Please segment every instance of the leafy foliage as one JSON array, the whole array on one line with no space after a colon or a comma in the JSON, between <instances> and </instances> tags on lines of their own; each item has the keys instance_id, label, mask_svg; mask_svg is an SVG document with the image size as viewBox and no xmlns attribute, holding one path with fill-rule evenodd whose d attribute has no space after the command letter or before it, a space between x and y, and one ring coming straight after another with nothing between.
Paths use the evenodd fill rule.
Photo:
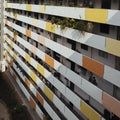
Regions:
<instances>
[{"instance_id":1,"label":"leafy foliage","mask_svg":"<svg viewBox=\"0 0 120 120\"><path fill-rule=\"evenodd\" d=\"M63 18L63 19L55 17L52 17L51 21L53 25L54 24L60 25L61 30L63 30L67 27L71 28L76 29L82 32L87 31L87 26L84 21L78 20L76 20L72 18Z\"/></svg>"}]
</instances>

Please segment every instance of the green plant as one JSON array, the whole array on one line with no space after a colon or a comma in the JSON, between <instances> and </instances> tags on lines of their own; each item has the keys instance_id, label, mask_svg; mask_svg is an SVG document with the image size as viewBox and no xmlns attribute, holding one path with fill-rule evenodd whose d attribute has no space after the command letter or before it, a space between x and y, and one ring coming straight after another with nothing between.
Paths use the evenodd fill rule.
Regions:
<instances>
[{"instance_id":1,"label":"green plant","mask_svg":"<svg viewBox=\"0 0 120 120\"><path fill-rule=\"evenodd\" d=\"M17 13L15 12L14 11L13 15L16 20L17 17Z\"/></svg>"},{"instance_id":2,"label":"green plant","mask_svg":"<svg viewBox=\"0 0 120 120\"><path fill-rule=\"evenodd\" d=\"M15 31L13 32L14 36L17 35L19 34L17 33L19 32Z\"/></svg>"},{"instance_id":3,"label":"green plant","mask_svg":"<svg viewBox=\"0 0 120 120\"><path fill-rule=\"evenodd\" d=\"M23 1L24 0L19 0L20 5Z\"/></svg>"},{"instance_id":4,"label":"green plant","mask_svg":"<svg viewBox=\"0 0 120 120\"><path fill-rule=\"evenodd\" d=\"M86 28L88 27L84 24L86 23L82 21L78 21L76 22L75 23L75 29L76 29L82 32L83 34L87 29Z\"/></svg>"},{"instance_id":5,"label":"green plant","mask_svg":"<svg viewBox=\"0 0 120 120\"><path fill-rule=\"evenodd\" d=\"M9 14L10 10L10 9L7 10Z\"/></svg>"},{"instance_id":6,"label":"green plant","mask_svg":"<svg viewBox=\"0 0 120 120\"><path fill-rule=\"evenodd\" d=\"M76 20L72 18L67 18L59 19L61 18L52 17L51 21L52 23L53 24L60 25L61 30L65 30L66 27L73 28L71 29L76 29L82 32L83 34L85 30L86 31L87 31L87 27L84 21L78 20Z\"/></svg>"},{"instance_id":7,"label":"green plant","mask_svg":"<svg viewBox=\"0 0 120 120\"><path fill-rule=\"evenodd\" d=\"M69 19L68 18L64 18L60 23L60 27L62 31L63 30L67 27L68 27L69 23L68 22Z\"/></svg>"},{"instance_id":8,"label":"green plant","mask_svg":"<svg viewBox=\"0 0 120 120\"><path fill-rule=\"evenodd\" d=\"M68 21L69 25L68 23L68 27L75 29L75 21L76 23L75 19L71 18L69 18Z\"/></svg>"},{"instance_id":9,"label":"green plant","mask_svg":"<svg viewBox=\"0 0 120 120\"><path fill-rule=\"evenodd\" d=\"M57 24L58 20L56 17L52 17L51 22L53 24Z\"/></svg>"}]
</instances>

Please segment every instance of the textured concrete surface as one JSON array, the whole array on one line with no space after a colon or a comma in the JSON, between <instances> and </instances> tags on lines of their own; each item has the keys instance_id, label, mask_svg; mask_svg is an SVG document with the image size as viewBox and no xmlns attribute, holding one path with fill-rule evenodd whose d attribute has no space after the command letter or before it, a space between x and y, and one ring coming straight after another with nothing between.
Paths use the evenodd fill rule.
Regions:
<instances>
[{"instance_id":1,"label":"textured concrete surface","mask_svg":"<svg viewBox=\"0 0 120 120\"><path fill-rule=\"evenodd\" d=\"M10 120L10 116L8 112L8 110L5 104L1 99L0 101L0 120Z\"/></svg>"},{"instance_id":2,"label":"textured concrete surface","mask_svg":"<svg viewBox=\"0 0 120 120\"><path fill-rule=\"evenodd\" d=\"M35 111L31 106L29 102L23 93L14 79L9 72L5 72L4 75L6 78L14 88L18 95L20 99L21 102L22 100L22 104L26 106L28 110L28 111L30 114L33 120L41 120ZM1 119L0 118L0 120L1 120Z\"/></svg>"}]
</instances>

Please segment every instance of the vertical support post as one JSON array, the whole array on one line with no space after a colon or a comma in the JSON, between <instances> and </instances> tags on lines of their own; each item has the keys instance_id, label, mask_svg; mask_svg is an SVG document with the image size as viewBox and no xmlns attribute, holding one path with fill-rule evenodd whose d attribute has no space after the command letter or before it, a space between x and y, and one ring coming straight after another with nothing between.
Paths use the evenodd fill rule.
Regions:
<instances>
[{"instance_id":1,"label":"vertical support post","mask_svg":"<svg viewBox=\"0 0 120 120\"><path fill-rule=\"evenodd\" d=\"M3 54L4 50L3 44L4 42L4 0L1 0L0 3L0 9L1 7L0 12L0 71L3 71L1 72L5 71L5 63L3 55L4 56Z\"/></svg>"}]
</instances>

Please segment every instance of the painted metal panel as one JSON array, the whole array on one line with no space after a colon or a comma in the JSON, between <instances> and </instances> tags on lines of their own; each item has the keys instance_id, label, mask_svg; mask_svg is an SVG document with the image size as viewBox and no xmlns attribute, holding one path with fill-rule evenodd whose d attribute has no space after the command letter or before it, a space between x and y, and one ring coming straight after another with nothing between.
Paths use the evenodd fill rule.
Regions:
<instances>
[{"instance_id":1,"label":"painted metal panel","mask_svg":"<svg viewBox=\"0 0 120 120\"><path fill-rule=\"evenodd\" d=\"M36 80L33 76L31 72L30 75L34 81L34 78ZM62 85L59 81L59 86L61 84L61 87ZM63 92L65 96L65 91L63 91ZM57 80L54 81L58 82ZM63 90L63 89L62 88L62 90Z\"/></svg>"},{"instance_id":2,"label":"painted metal panel","mask_svg":"<svg viewBox=\"0 0 120 120\"><path fill-rule=\"evenodd\" d=\"M24 23L29 23L30 24L31 19L29 17L22 15L17 14L17 19L21 21L22 23L24 19Z\"/></svg>"},{"instance_id":3,"label":"painted metal panel","mask_svg":"<svg viewBox=\"0 0 120 120\"><path fill-rule=\"evenodd\" d=\"M51 80L53 84L53 78L54 80L52 73L48 71L48 70L44 68L44 75L46 78L50 78L50 82Z\"/></svg>"},{"instance_id":4,"label":"painted metal panel","mask_svg":"<svg viewBox=\"0 0 120 120\"><path fill-rule=\"evenodd\" d=\"M107 10L103 9L98 9L86 8L85 11L85 20L96 22L105 23L107 23ZM101 18L101 16L102 16L102 17Z\"/></svg>"},{"instance_id":5,"label":"painted metal panel","mask_svg":"<svg viewBox=\"0 0 120 120\"><path fill-rule=\"evenodd\" d=\"M64 31L62 33L61 30L58 26L56 29L56 33L60 35L73 40L79 43L82 43L87 45L98 49L103 50L105 49L105 37L89 33L85 32L83 35L80 31L74 29L68 28Z\"/></svg>"},{"instance_id":6,"label":"painted metal panel","mask_svg":"<svg viewBox=\"0 0 120 120\"><path fill-rule=\"evenodd\" d=\"M7 3L7 7L9 7L13 8L13 3Z\"/></svg>"},{"instance_id":7,"label":"painted metal panel","mask_svg":"<svg viewBox=\"0 0 120 120\"><path fill-rule=\"evenodd\" d=\"M75 114L70 111L66 106L65 108L65 116L67 116L67 119L70 120L79 120L75 115Z\"/></svg>"},{"instance_id":8,"label":"painted metal panel","mask_svg":"<svg viewBox=\"0 0 120 120\"><path fill-rule=\"evenodd\" d=\"M44 5L39 5L39 11L36 11L42 13L46 13L46 6Z\"/></svg>"},{"instance_id":9,"label":"painted metal panel","mask_svg":"<svg viewBox=\"0 0 120 120\"><path fill-rule=\"evenodd\" d=\"M38 12L39 12L39 8L38 5L33 4L32 3L31 8L32 6L31 11Z\"/></svg>"},{"instance_id":10,"label":"painted metal panel","mask_svg":"<svg viewBox=\"0 0 120 120\"><path fill-rule=\"evenodd\" d=\"M69 76L70 79L72 76L75 76L71 74L67 75ZM75 78L72 79L77 80ZM29 45L28 42L27 44ZM31 63L33 63L32 61ZM74 73L73 71L72 73ZM26 47L26 46L25 45L25 47ZM69 69L68 68L68 70L69 70ZM62 69L62 71L63 71L63 70ZM67 71L67 73L68 73L68 72ZM71 75L71 76L70 77L70 75ZM77 83L77 85L78 85L78 84Z\"/></svg>"},{"instance_id":11,"label":"painted metal panel","mask_svg":"<svg viewBox=\"0 0 120 120\"><path fill-rule=\"evenodd\" d=\"M90 120L101 120L101 116L89 106L85 103L86 102L81 101L81 106L80 104L81 110L81 112Z\"/></svg>"},{"instance_id":12,"label":"painted metal panel","mask_svg":"<svg viewBox=\"0 0 120 120\"><path fill-rule=\"evenodd\" d=\"M84 18L85 14L85 9L84 8L70 7L65 7L61 6L63 7L59 6L46 6L46 14L56 15L59 16L73 18L80 19L84 19L85 17Z\"/></svg>"},{"instance_id":13,"label":"painted metal panel","mask_svg":"<svg viewBox=\"0 0 120 120\"><path fill-rule=\"evenodd\" d=\"M46 22L41 20L38 20L38 27L44 29L45 31L46 27Z\"/></svg>"},{"instance_id":14,"label":"painted metal panel","mask_svg":"<svg viewBox=\"0 0 120 120\"><path fill-rule=\"evenodd\" d=\"M37 54L37 56L43 60L45 60L45 53L39 50Z\"/></svg>"},{"instance_id":15,"label":"painted metal panel","mask_svg":"<svg viewBox=\"0 0 120 120\"><path fill-rule=\"evenodd\" d=\"M35 40L35 42L36 40L37 42L38 34L32 31L31 32L31 38Z\"/></svg>"},{"instance_id":16,"label":"painted metal panel","mask_svg":"<svg viewBox=\"0 0 120 120\"><path fill-rule=\"evenodd\" d=\"M118 10L108 10L108 24L117 25L115 26L120 26L120 11Z\"/></svg>"},{"instance_id":17,"label":"painted metal panel","mask_svg":"<svg viewBox=\"0 0 120 120\"><path fill-rule=\"evenodd\" d=\"M65 96L65 91L63 91L62 92ZM60 83L60 82L59 83L60 86L64 86ZM63 89L58 89L60 90L65 90ZM55 82L58 82L56 79ZM57 87L58 88L59 88L59 86ZM52 82L52 84L53 84L53 83ZM61 84L62 85L60 85L60 84ZM55 84L55 86L56 86L56 85Z\"/></svg>"},{"instance_id":18,"label":"painted metal panel","mask_svg":"<svg viewBox=\"0 0 120 120\"><path fill-rule=\"evenodd\" d=\"M85 33L85 35L82 41L82 37L81 39L81 43L85 44L92 47L97 49L102 50L104 51L105 49L105 37L103 36L93 34L89 33Z\"/></svg>"},{"instance_id":19,"label":"painted metal panel","mask_svg":"<svg viewBox=\"0 0 120 120\"><path fill-rule=\"evenodd\" d=\"M33 108L36 109L36 104L33 98L31 96L30 99L30 103Z\"/></svg>"},{"instance_id":20,"label":"painted metal panel","mask_svg":"<svg viewBox=\"0 0 120 120\"><path fill-rule=\"evenodd\" d=\"M46 22L46 30L50 32L55 33L56 31L56 25L49 22Z\"/></svg>"},{"instance_id":21,"label":"painted metal panel","mask_svg":"<svg viewBox=\"0 0 120 120\"><path fill-rule=\"evenodd\" d=\"M31 57L30 64L36 69L37 68L37 64L36 60Z\"/></svg>"},{"instance_id":22,"label":"painted metal panel","mask_svg":"<svg viewBox=\"0 0 120 120\"><path fill-rule=\"evenodd\" d=\"M36 105L34 101L31 97L30 102L34 108L36 108ZM32 84L30 84L34 90L32 90L35 95L36 91L35 87ZM54 116L54 114L55 114L55 119L56 117L59 117L55 114L55 112L53 112L53 110L51 109L52 110L52 115ZM40 95L39 98L40 98ZM35 92L34 92L35 91ZM54 113L54 114L53 114Z\"/></svg>"},{"instance_id":23,"label":"painted metal panel","mask_svg":"<svg viewBox=\"0 0 120 120\"><path fill-rule=\"evenodd\" d=\"M100 103L102 103L102 90L101 90L97 87L86 80L82 78L82 90L92 97L92 98L96 100Z\"/></svg>"},{"instance_id":24,"label":"painted metal panel","mask_svg":"<svg viewBox=\"0 0 120 120\"><path fill-rule=\"evenodd\" d=\"M55 78L54 79L54 83L53 84L57 90L58 89L64 96L66 92L66 86L58 80Z\"/></svg>"},{"instance_id":25,"label":"painted metal panel","mask_svg":"<svg viewBox=\"0 0 120 120\"><path fill-rule=\"evenodd\" d=\"M30 89L35 96L36 94L36 89L31 82L30 87Z\"/></svg>"},{"instance_id":26,"label":"painted metal panel","mask_svg":"<svg viewBox=\"0 0 120 120\"><path fill-rule=\"evenodd\" d=\"M24 52L25 54L25 52L15 44L14 45L14 50L15 48L17 52L18 52L23 56L25 56ZM10 43L11 40L9 38L7 42ZM9 52L9 47L8 50Z\"/></svg>"},{"instance_id":27,"label":"painted metal panel","mask_svg":"<svg viewBox=\"0 0 120 120\"><path fill-rule=\"evenodd\" d=\"M37 35L38 39L37 37L37 41L43 45L45 45L45 37L41 36L42 35Z\"/></svg>"},{"instance_id":28,"label":"painted metal panel","mask_svg":"<svg viewBox=\"0 0 120 120\"><path fill-rule=\"evenodd\" d=\"M25 56L26 62L27 60L30 64L31 59L30 55L26 53Z\"/></svg>"},{"instance_id":29,"label":"painted metal panel","mask_svg":"<svg viewBox=\"0 0 120 120\"><path fill-rule=\"evenodd\" d=\"M120 41L114 39L108 38L106 40L106 50L105 48L106 52L108 52L112 54L117 55L119 58L120 56Z\"/></svg>"},{"instance_id":30,"label":"painted metal panel","mask_svg":"<svg viewBox=\"0 0 120 120\"><path fill-rule=\"evenodd\" d=\"M26 84L29 89L30 87L30 82L25 76L25 84Z\"/></svg>"},{"instance_id":31,"label":"painted metal panel","mask_svg":"<svg viewBox=\"0 0 120 120\"><path fill-rule=\"evenodd\" d=\"M24 77L24 76L20 70L16 65L17 64L13 63L13 67L19 76L21 77L24 82L26 82L24 81L28 78ZM30 86L29 83L29 82L25 84L29 84L27 85Z\"/></svg>"},{"instance_id":32,"label":"painted metal panel","mask_svg":"<svg viewBox=\"0 0 120 120\"><path fill-rule=\"evenodd\" d=\"M55 60L55 64L54 68L59 72L64 75L67 73L67 67L64 66L60 63Z\"/></svg>"},{"instance_id":33,"label":"painted metal panel","mask_svg":"<svg viewBox=\"0 0 120 120\"><path fill-rule=\"evenodd\" d=\"M44 86L44 92L47 97L48 97L50 101L53 101L54 95L52 91L45 85Z\"/></svg>"},{"instance_id":34,"label":"painted metal panel","mask_svg":"<svg viewBox=\"0 0 120 120\"><path fill-rule=\"evenodd\" d=\"M53 102L61 112L68 120L78 120L76 116L62 103L57 96L54 96Z\"/></svg>"},{"instance_id":35,"label":"painted metal panel","mask_svg":"<svg viewBox=\"0 0 120 120\"><path fill-rule=\"evenodd\" d=\"M19 6L13 5L16 6L16 9L20 9L21 7L22 10L26 10L26 4L19 4L17 5Z\"/></svg>"},{"instance_id":36,"label":"painted metal panel","mask_svg":"<svg viewBox=\"0 0 120 120\"><path fill-rule=\"evenodd\" d=\"M61 112L62 113L64 114L65 106L56 95L54 95L53 102L55 105L56 107L57 105L57 107Z\"/></svg>"},{"instance_id":37,"label":"painted metal panel","mask_svg":"<svg viewBox=\"0 0 120 120\"><path fill-rule=\"evenodd\" d=\"M57 112L57 111L54 112L53 110L50 106L46 101L44 102L44 108L45 108L45 110L48 112L49 115L50 115L53 120L60 120L60 118L58 116L55 112ZM59 112L59 111L58 112Z\"/></svg>"},{"instance_id":38,"label":"painted metal panel","mask_svg":"<svg viewBox=\"0 0 120 120\"><path fill-rule=\"evenodd\" d=\"M88 45L92 47L94 47L101 50L104 50L105 46L105 37L100 36L89 33L85 33L85 35L80 34L80 31L68 28L67 27L66 31L62 32L61 31L59 27L56 27L56 33L63 36L67 38L69 38L78 42L87 44ZM38 20L39 25L38 26L43 29L45 29L45 22L41 20ZM28 21L30 18L27 18ZM28 23L30 23L29 20ZM101 40L98 40L99 39Z\"/></svg>"},{"instance_id":39,"label":"painted metal panel","mask_svg":"<svg viewBox=\"0 0 120 120\"><path fill-rule=\"evenodd\" d=\"M36 56L38 52L38 50L35 46L31 45L30 49L31 53L32 51Z\"/></svg>"},{"instance_id":40,"label":"painted metal panel","mask_svg":"<svg viewBox=\"0 0 120 120\"><path fill-rule=\"evenodd\" d=\"M32 5L28 4L26 4L26 9L27 11L31 11L32 9Z\"/></svg>"},{"instance_id":41,"label":"painted metal panel","mask_svg":"<svg viewBox=\"0 0 120 120\"><path fill-rule=\"evenodd\" d=\"M51 41L48 39L46 39L46 46L60 54L74 62L79 64L82 65L82 55L64 46L56 43L57 42Z\"/></svg>"},{"instance_id":42,"label":"painted metal panel","mask_svg":"<svg viewBox=\"0 0 120 120\"><path fill-rule=\"evenodd\" d=\"M31 87L29 88L34 89L31 91L35 94L36 94L36 90L34 86L31 84L30 85ZM53 110L51 108L52 112L52 115L54 115L50 117L59 118ZM37 106L34 104L34 100L32 98L31 103L34 108ZM41 96L37 97L40 98L40 97Z\"/></svg>"},{"instance_id":43,"label":"painted metal panel","mask_svg":"<svg viewBox=\"0 0 120 120\"><path fill-rule=\"evenodd\" d=\"M65 74L62 74L67 78L77 86L80 88L81 88L81 76L77 74L68 68L66 66L65 69L66 70ZM60 66L60 68L61 68L61 67Z\"/></svg>"},{"instance_id":44,"label":"painted metal panel","mask_svg":"<svg viewBox=\"0 0 120 120\"><path fill-rule=\"evenodd\" d=\"M44 101L44 107L47 112L51 117L52 119L53 117L53 110L52 109L46 101Z\"/></svg>"},{"instance_id":45,"label":"painted metal panel","mask_svg":"<svg viewBox=\"0 0 120 120\"><path fill-rule=\"evenodd\" d=\"M37 98L43 106L44 103L44 99L43 101L42 95L41 97L40 94L36 91L35 87L31 84L30 85L31 87L30 88L34 95L36 95ZM55 118L59 118L56 113L52 110L53 109L49 107L51 106L48 105L48 103L46 103L48 106L50 111L50 109L51 109L52 113L52 116L50 117ZM35 107L37 106L34 104L33 98L31 101L32 106ZM33 89L33 90L32 91L32 89Z\"/></svg>"},{"instance_id":46,"label":"painted metal panel","mask_svg":"<svg viewBox=\"0 0 120 120\"><path fill-rule=\"evenodd\" d=\"M44 91L44 84L41 79L37 77L36 83L38 86L39 87L43 90L41 91Z\"/></svg>"},{"instance_id":47,"label":"painted metal panel","mask_svg":"<svg viewBox=\"0 0 120 120\"><path fill-rule=\"evenodd\" d=\"M70 60L80 65L81 67L82 63L82 54L79 53L74 51L74 52L69 58Z\"/></svg>"},{"instance_id":48,"label":"painted metal panel","mask_svg":"<svg viewBox=\"0 0 120 120\"><path fill-rule=\"evenodd\" d=\"M106 108L115 114L119 117L120 117L120 101L119 101L111 96L105 92L103 92L103 104L105 108Z\"/></svg>"},{"instance_id":49,"label":"painted metal panel","mask_svg":"<svg viewBox=\"0 0 120 120\"><path fill-rule=\"evenodd\" d=\"M68 47L65 47L62 45L55 43L57 42L51 41L51 40L46 38L46 45L49 49L50 48L60 54L66 57L67 58L68 58L75 52L73 51L72 50L67 48Z\"/></svg>"},{"instance_id":50,"label":"painted metal panel","mask_svg":"<svg viewBox=\"0 0 120 120\"><path fill-rule=\"evenodd\" d=\"M23 85L22 83L20 83L20 80L18 79L19 82L18 83L20 87L24 89L22 89L23 93L25 93L26 97L28 98L28 100L30 100L31 105L33 106L34 109L35 109L40 118L42 119L43 118L43 112L40 110L40 108L38 107L38 105L36 105L35 101L33 100L33 98L30 97L30 95L26 89ZM29 97L27 97L29 95ZM27 95L27 94L29 94ZM26 91L26 92L25 92ZM26 93L27 93L27 94Z\"/></svg>"},{"instance_id":51,"label":"painted metal panel","mask_svg":"<svg viewBox=\"0 0 120 120\"><path fill-rule=\"evenodd\" d=\"M10 46L13 47L14 47L14 44L11 40L10 42Z\"/></svg>"},{"instance_id":52,"label":"painted metal panel","mask_svg":"<svg viewBox=\"0 0 120 120\"><path fill-rule=\"evenodd\" d=\"M106 65L105 64L104 75L104 79L105 79L115 85L119 87L120 87L120 71L116 70L115 69L110 67Z\"/></svg>"},{"instance_id":53,"label":"painted metal panel","mask_svg":"<svg viewBox=\"0 0 120 120\"><path fill-rule=\"evenodd\" d=\"M18 83L21 89L29 101L30 98L30 94L29 93L23 85L22 83Z\"/></svg>"},{"instance_id":54,"label":"painted metal panel","mask_svg":"<svg viewBox=\"0 0 120 120\"><path fill-rule=\"evenodd\" d=\"M30 76L35 83L36 83L37 78L36 74L32 71L30 72Z\"/></svg>"},{"instance_id":55,"label":"painted metal panel","mask_svg":"<svg viewBox=\"0 0 120 120\"><path fill-rule=\"evenodd\" d=\"M36 96L41 105L44 105L44 100L42 96L41 97L40 93L36 92Z\"/></svg>"},{"instance_id":56,"label":"painted metal panel","mask_svg":"<svg viewBox=\"0 0 120 120\"><path fill-rule=\"evenodd\" d=\"M28 74L30 74L31 71L29 67L27 67L27 65L23 62L22 62L20 58L17 58L17 61L26 72Z\"/></svg>"},{"instance_id":57,"label":"painted metal panel","mask_svg":"<svg viewBox=\"0 0 120 120\"><path fill-rule=\"evenodd\" d=\"M83 56L83 67L87 69L88 70L89 70L97 75L101 77L103 77L104 71L104 65L95 60L85 56Z\"/></svg>"},{"instance_id":58,"label":"painted metal panel","mask_svg":"<svg viewBox=\"0 0 120 120\"><path fill-rule=\"evenodd\" d=\"M56 113L57 113L57 111L53 111L53 117L52 115L53 120L61 120Z\"/></svg>"},{"instance_id":59,"label":"painted metal panel","mask_svg":"<svg viewBox=\"0 0 120 120\"><path fill-rule=\"evenodd\" d=\"M31 31L26 29L26 36L31 37Z\"/></svg>"},{"instance_id":60,"label":"painted metal panel","mask_svg":"<svg viewBox=\"0 0 120 120\"><path fill-rule=\"evenodd\" d=\"M35 12L48 14L53 15L65 17L73 18L92 21L93 20L96 22L97 20L97 22L101 22L110 24L119 26L120 25L119 20L120 22L120 14L119 10L107 10L103 9L105 10L97 9L83 8L71 7L55 6L36 5L22 4L10 3L6 3L5 6L7 8L12 8L22 10L32 11ZM100 17L100 16L104 16L103 19L101 18ZM93 17L92 16L97 16L93 19Z\"/></svg>"},{"instance_id":61,"label":"painted metal panel","mask_svg":"<svg viewBox=\"0 0 120 120\"><path fill-rule=\"evenodd\" d=\"M39 107L40 106L36 105L36 111L39 117L43 120L43 113Z\"/></svg>"},{"instance_id":62,"label":"painted metal panel","mask_svg":"<svg viewBox=\"0 0 120 120\"><path fill-rule=\"evenodd\" d=\"M15 24L14 24L13 28L24 34L25 34L26 30L26 29L22 27Z\"/></svg>"},{"instance_id":63,"label":"painted metal panel","mask_svg":"<svg viewBox=\"0 0 120 120\"><path fill-rule=\"evenodd\" d=\"M42 75L44 76L44 70L43 66L42 66L39 64L37 64L37 69L41 74Z\"/></svg>"},{"instance_id":64,"label":"painted metal panel","mask_svg":"<svg viewBox=\"0 0 120 120\"><path fill-rule=\"evenodd\" d=\"M76 107L76 108L80 109L80 106L79 108L80 104L80 100L82 100L74 93L69 89L66 87L66 93L65 97L73 103Z\"/></svg>"},{"instance_id":65,"label":"painted metal panel","mask_svg":"<svg viewBox=\"0 0 120 120\"><path fill-rule=\"evenodd\" d=\"M49 65L54 68L54 59L48 55L46 53L45 56L45 62Z\"/></svg>"},{"instance_id":66,"label":"painted metal panel","mask_svg":"<svg viewBox=\"0 0 120 120\"><path fill-rule=\"evenodd\" d=\"M36 27L38 27L38 20L33 18L31 18L31 24Z\"/></svg>"}]
</instances>

